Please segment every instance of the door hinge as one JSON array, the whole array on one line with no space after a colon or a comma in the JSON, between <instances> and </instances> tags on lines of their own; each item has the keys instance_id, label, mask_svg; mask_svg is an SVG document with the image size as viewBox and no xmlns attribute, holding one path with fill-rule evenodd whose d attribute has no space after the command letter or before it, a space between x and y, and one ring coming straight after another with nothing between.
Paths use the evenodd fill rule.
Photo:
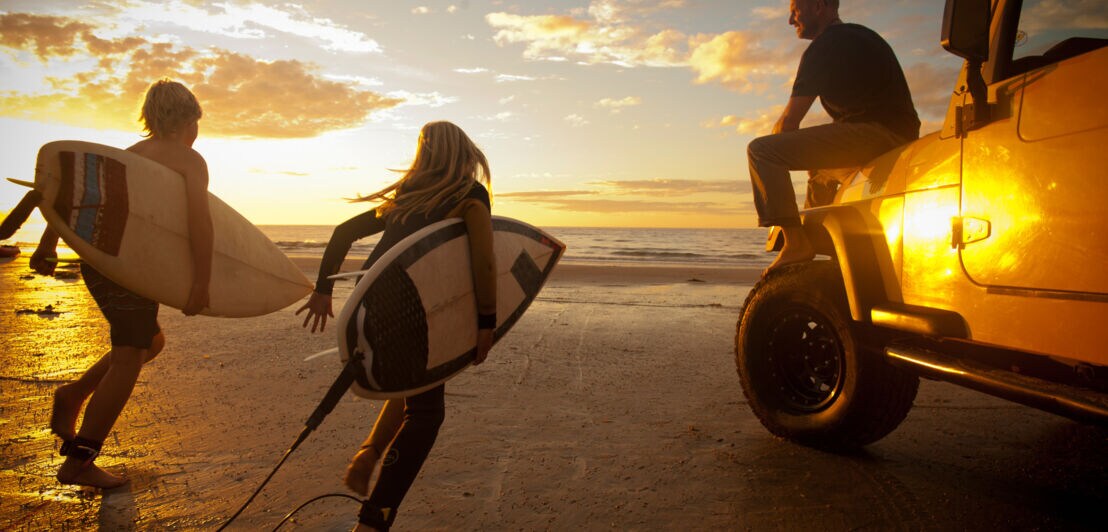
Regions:
<instances>
[{"instance_id":1,"label":"door hinge","mask_svg":"<svg viewBox=\"0 0 1108 532\"><path fill-rule=\"evenodd\" d=\"M987 220L979 218L969 217L954 217L952 220L952 248L957 249L961 249L967 244L981 241L987 239L991 234L991 223Z\"/></svg>"}]
</instances>

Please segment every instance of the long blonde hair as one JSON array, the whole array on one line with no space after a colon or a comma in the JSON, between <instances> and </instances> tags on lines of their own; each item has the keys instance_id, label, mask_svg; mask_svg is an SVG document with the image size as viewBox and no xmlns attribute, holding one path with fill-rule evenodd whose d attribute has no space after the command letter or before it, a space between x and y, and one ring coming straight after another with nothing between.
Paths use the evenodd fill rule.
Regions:
<instances>
[{"instance_id":1,"label":"long blonde hair","mask_svg":"<svg viewBox=\"0 0 1108 532\"><path fill-rule=\"evenodd\" d=\"M427 213L447 201L459 202L466 197L475 182L482 181L491 187L491 175L486 157L460 127L448 121L437 121L425 124L421 129L414 161L401 178L387 187L367 196L360 196L352 201L382 201L377 208L378 216L402 224L410 214Z\"/></svg>"}]
</instances>

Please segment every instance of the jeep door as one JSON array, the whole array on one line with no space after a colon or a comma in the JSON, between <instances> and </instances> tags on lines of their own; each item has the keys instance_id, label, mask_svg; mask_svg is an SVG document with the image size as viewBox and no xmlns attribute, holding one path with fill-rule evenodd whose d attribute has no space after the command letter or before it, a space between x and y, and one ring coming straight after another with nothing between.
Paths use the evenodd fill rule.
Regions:
<instances>
[{"instance_id":1,"label":"jeep door","mask_svg":"<svg viewBox=\"0 0 1108 532\"><path fill-rule=\"evenodd\" d=\"M955 227L963 268L972 281L993 291L1031 292L1066 297L1101 299L1108 289L1108 99L1108 2L1082 2L1075 0L1024 0L1018 26L994 20L992 54L985 76L989 86L990 118L986 125L966 132L963 144L961 227Z\"/></svg>"}]
</instances>

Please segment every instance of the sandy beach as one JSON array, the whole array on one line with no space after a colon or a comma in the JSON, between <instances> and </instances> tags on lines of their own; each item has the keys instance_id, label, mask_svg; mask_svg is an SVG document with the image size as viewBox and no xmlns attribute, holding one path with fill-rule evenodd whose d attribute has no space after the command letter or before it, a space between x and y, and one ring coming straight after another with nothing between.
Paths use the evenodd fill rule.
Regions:
<instances>
[{"instance_id":1,"label":"sandy beach","mask_svg":"<svg viewBox=\"0 0 1108 532\"><path fill-rule=\"evenodd\" d=\"M1094 509L1108 502L1105 431L943 384L925 382L909 420L891 436L853 456L822 453L770 437L746 407L735 373L732 353L735 318L759 271L720 268L562 265L516 328L495 347L487 363L463 373L447 385L447 419L435 448L400 511L394 530L694 530L1094 528ZM333 330L309 336L293 313L299 305L252 319L188 318L164 306L159 319L169 339L164 353L146 368L98 463L124 472L133 480L122 488L101 493L60 486L52 477L60 461L47 423L53 387L82 372L107 346L107 330L81 281L30 276L25 255L0 267L0 520L0 530L213 530L232 515L281 458L340 369L336 356L304 359L335 344ZM271 529L285 514L315 496L344 492L340 477L350 455L368 431L381 403L347 395L231 528L235 530ZM307 506L286 529L350 530L359 505L346 498L328 498ZM313 280L318 257L293 258ZM351 281L336 284L336 305L351 291Z\"/></svg>"}]
</instances>

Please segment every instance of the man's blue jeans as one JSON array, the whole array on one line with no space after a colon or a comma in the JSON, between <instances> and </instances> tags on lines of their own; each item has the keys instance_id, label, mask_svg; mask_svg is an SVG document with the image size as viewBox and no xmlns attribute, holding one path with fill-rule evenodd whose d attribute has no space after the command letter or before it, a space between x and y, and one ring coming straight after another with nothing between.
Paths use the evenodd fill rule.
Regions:
<instances>
[{"instance_id":1,"label":"man's blue jeans","mask_svg":"<svg viewBox=\"0 0 1108 532\"><path fill-rule=\"evenodd\" d=\"M748 160L755 204L758 213L760 226L797 226L800 222L795 191L788 172L806 170L810 175L805 206L812 207L830 203L841 182L874 158L910 140L906 139L877 123L832 123L755 138L748 146Z\"/></svg>"}]
</instances>

